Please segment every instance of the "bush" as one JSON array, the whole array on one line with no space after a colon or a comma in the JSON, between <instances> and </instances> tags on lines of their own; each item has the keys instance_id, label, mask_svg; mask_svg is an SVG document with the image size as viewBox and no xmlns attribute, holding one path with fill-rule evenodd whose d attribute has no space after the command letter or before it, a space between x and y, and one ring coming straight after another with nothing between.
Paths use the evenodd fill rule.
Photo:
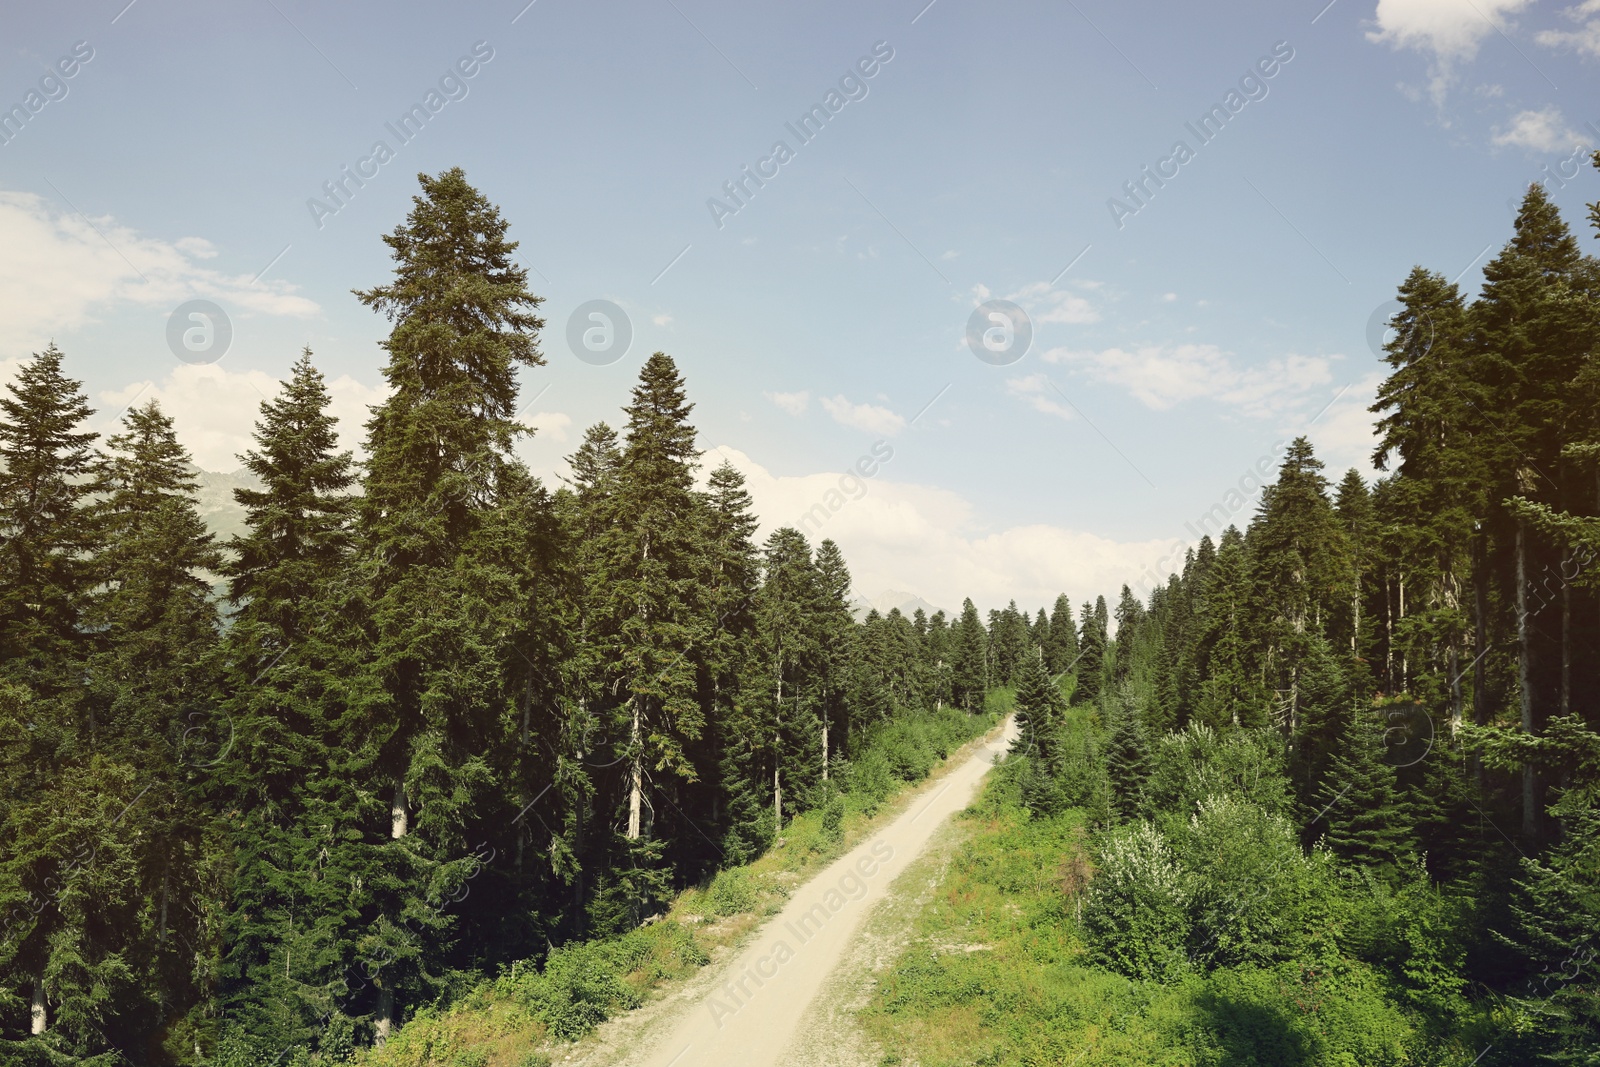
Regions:
<instances>
[{"instance_id":1,"label":"bush","mask_svg":"<svg viewBox=\"0 0 1600 1067\"><path fill-rule=\"evenodd\" d=\"M1202 800L1183 833L1176 838L1178 859L1186 880L1186 899L1192 933L1191 958L1207 967L1246 963L1271 963L1292 958L1304 944L1304 915L1313 890L1311 872L1291 823L1246 800L1219 796Z\"/></svg>"},{"instance_id":2,"label":"bush","mask_svg":"<svg viewBox=\"0 0 1600 1067\"><path fill-rule=\"evenodd\" d=\"M748 911L754 908L758 896L746 868L732 868L717 873L706 893L706 898L711 914L724 917Z\"/></svg>"},{"instance_id":3,"label":"bush","mask_svg":"<svg viewBox=\"0 0 1600 1067\"><path fill-rule=\"evenodd\" d=\"M1133 979L1174 979L1187 968L1181 948L1189 939L1185 878L1164 836L1149 822L1141 820L1113 830L1102 843L1098 860L1099 872L1090 885L1083 908L1082 921L1097 960Z\"/></svg>"}]
</instances>

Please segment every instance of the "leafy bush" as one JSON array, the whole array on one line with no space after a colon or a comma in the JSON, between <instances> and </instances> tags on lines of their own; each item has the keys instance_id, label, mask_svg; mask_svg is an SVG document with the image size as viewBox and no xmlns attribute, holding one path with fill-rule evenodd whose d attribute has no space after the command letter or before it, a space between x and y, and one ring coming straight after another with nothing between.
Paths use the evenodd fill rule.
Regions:
<instances>
[{"instance_id":1,"label":"leafy bush","mask_svg":"<svg viewBox=\"0 0 1600 1067\"><path fill-rule=\"evenodd\" d=\"M1190 948L1192 959L1207 967L1244 963L1268 963L1292 958L1302 946L1305 909L1313 891L1311 867L1301 851L1294 827L1283 817L1271 814L1252 802L1231 796L1214 796L1201 800L1183 833L1174 840L1186 883L1186 902L1192 933Z\"/></svg>"},{"instance_id":2,"label":"leafy bush","mask_svg":"<svg viewBox=\"0 0 1600 1067\"><path fill-rule=\"evenodd\" d=\"M574 1041L617 1012L639 1006L643 999L623 977L637 974L645 983L686 968L702 966L710 960L688 930L673 922L663 922L611 940L574 943L553 950L541 971L529 961L519 961L495 982L495 992L518 1003L545 1024L552 1035Z\"/></svg>"},{"instance_id":3,"label":"leafy bush","mask_svg":"<svg viewBox=\"0 0 1600 1067\"><path fill-rule=\"evenodd\" d=\"M1186 880L1169 845L1159 829L1142 819L1113 830L1100 845L1099 870L1086 895L1081 919L1097 960L1128 977L1146 979L1174 979L1187 968L1181 948L1189 938Z\"/></svg>"},{"instance_id":4,"label":"leafy bush","mask_svg":"<svg viewBox=\"0 0 1600 1067\"><path fill-rule=\"evenodd\" d=\"M756 888L752 885L748 870L744 868L731 868L720 872L716 875L706 893L709 910L713 915L724 917L752 910L757 898Z\"/></svg>"}]
</instances>

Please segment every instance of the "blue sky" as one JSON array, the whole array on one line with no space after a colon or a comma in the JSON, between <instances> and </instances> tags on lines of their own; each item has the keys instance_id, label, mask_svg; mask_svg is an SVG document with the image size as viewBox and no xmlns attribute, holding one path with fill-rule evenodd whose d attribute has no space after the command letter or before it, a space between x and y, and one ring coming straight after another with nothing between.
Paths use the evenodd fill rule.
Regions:
<instances>
[{"instance_id":1,"label":"blue sky","mask_svg":"<svg viewBox=\"0 0 1600 1067\"><path fill-rule=\"evenodd\" d=\"M30 7L10 14L0 52L0 108L23 107L0 151L0 368L56 339L109 422L134 397L159 396L203 467L232 470L258 403L307 343L331 378L351 433L378 392L383 323L348 293L387 277L386 233L405 216L419 173L458 165L505 212L544 305L546 366L524 376L537 436L522 449L535 470L554 477L588 423L616 415L643 358L658 348L676 356L688 379L703 446L745 468L769 529L825 504L812 530L842 543L865 596L906 589L945 607L1090 596L1158 570L1198 516L1222 502L1282 440L1308 432L1336 475L1371 455L1369 404L1379 365L1368 343L1369 321L1416 262L1478 287L1480 266L1508 236L1518 191L1543 178L1588 247L1583 203L1600 197L1600 180L1573 153L1600 143L1600 3L1452 0L1189 4L898 2L747 5L697 0L320 5L294 0L212 4L114 0ZM995 297L1023 306L1034 327L1030 351L1005 367L977 360L963 338L975 306ZM189 299L211 299L229 316L234 339L219 363L186 365L166 345L168 318ZM597 298L622 307L635 335L621 360L592 366L567 347L568 318ZM436 110L405 144L388 128L433 91ZM739 206L723 190L748 166L777 172ZM337 204L322 189L348 166L371 175ZM837 108L808 143L789 129L815 105ZM1204 143L1191 129L1217 104L1229 117ZM877 447L871 478L846 474ZM1148 197L1131 200L1123 184L1144 179Z\"/></svg>"}]
</instances>

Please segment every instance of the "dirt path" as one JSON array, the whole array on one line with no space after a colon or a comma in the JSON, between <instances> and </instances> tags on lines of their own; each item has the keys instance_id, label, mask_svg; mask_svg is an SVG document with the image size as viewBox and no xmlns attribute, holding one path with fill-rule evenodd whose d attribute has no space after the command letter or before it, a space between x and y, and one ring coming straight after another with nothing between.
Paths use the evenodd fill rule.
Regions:
<instances>
[{"instance_id":1,"label":"dirt path","mask_svg":"<svg viewBox=\"0 0 1600 1067\"><path fill-rule=\"evenodd\" d=\"M729 962L713 964L665 1009L632 1024L652 1033L635 1031L638 1041L634 1053L609 1062L646 1067L773 1067L792 1053L813 1043L799 1026L856 940L870 909L888 897L891 884L922 853L945 820L971 803L983 778L1015 734L1014 724L1008 720L999 737L978 747L966 762L945 775L926 796L918 797L906 811L795 891L786 906Z\"/></svg>"}]
</instances>

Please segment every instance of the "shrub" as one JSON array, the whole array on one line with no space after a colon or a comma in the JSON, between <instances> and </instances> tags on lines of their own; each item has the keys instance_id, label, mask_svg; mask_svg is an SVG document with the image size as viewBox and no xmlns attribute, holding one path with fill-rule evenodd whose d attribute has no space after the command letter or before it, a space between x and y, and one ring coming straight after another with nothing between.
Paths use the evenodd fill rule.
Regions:
<instances>
[{"instance_id":1,"label":"shrub","mask_svg":"<svg viewBox=\"0 0 1600 1067\"><path fill-rule=\"evenodd\" d=\"M743 868L732 868L717 873L706 893L709 910L714 916L725 917L754 909L757 896L748 871Z\"/></svg>"},{"instance_id":2,"label":"shrub","mask_svg":"<svg viewBox=\"0 0 1600 1067\"><path fill-rule=\"evenodd\" d=\"M1098 860L1099 871L1090 885L1083 907L1083 924L1097 960L1128 977L1146 979L1173 979L1184 971L1187 963L1179 947L1187 942L1189 933L1185 880L1172 851L1162 833L1148 822L1142 820L1114 829L1103 842Z\"/></svg>"},{"instance_id":3,"label":"shrub","mask_svg":"<svg viewBox=\"0 0 1600 1067\"><path fill-rule=\"evenodd\" d=\"M1187 906L1192 931L1191 958L1208 967L1250 962L1265 963L1292 958L1303 944L1303 918L1311 889L1310 871L1291 823L1248 801L1229 796L1203 799L1181 835L1176 838L1178 858L1185 873Z\"/></svg>"}]
</instances>

